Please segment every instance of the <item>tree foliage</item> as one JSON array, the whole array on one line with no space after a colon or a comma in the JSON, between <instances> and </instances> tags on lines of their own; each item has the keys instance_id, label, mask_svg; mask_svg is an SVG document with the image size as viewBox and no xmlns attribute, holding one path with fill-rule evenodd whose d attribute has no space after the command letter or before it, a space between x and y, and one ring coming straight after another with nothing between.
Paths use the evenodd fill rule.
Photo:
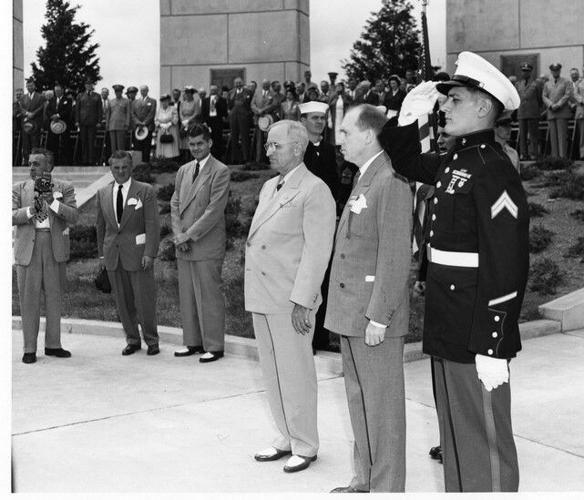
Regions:
<instances>
[{"instance_id":1,"label":"tree foliage","mask_svg":"<svg viewBox=\"0 0 584 500\"><path fill-rule=\"evenodd\" d=\"M86 76L96 81L101 79L100 73L99 58L96 54L99 44L90 42L94 32L88 24L74 22L79 6L72 7L68 1L62 0L47 0L46 7L46 24L42 26L41 31L45 42L45 47L39 47L36 54L38 63L32 62L32 76L36 83L38 89L52 88L56 82L77 92L83 90Z\"/></svg>"},{"instance_id":2,"label":"tree foliage","mask_svg":"<svg viewBox=\"0 0 584 500\"><path fill-rule=\"evenodd\" d=\"M420 33L412 13L413 5L407 0L385 0L379 12L372 12L372 16L368 19L361 35L361 39L355 42L351 50L349 60L342 60L342 66L348 76L360 80L366 79L372 82L379 78L386 78L392 74L404 75L407 69L416 69L421 65L422 46L420 39Z\"/></svg>"}]
</instances>

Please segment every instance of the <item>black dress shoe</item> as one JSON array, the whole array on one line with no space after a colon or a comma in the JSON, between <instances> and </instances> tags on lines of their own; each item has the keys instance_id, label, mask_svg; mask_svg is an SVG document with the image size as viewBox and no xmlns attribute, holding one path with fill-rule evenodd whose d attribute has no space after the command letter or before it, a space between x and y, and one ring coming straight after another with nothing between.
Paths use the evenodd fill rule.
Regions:
<instances>
[{"instance_id":1,"label":"black dress shoe","mask_svg":"<svg viewBox=\"0 0 584 500\"><path fill-rule=\"evenodd\" d=\"M369 493L369 491L365 490L359 490L351 486L347 486L345 487L338 487L330 491L330 493Z\"/></svg>"},{"instance_id":2,"label":"black dress shoe","mask_svg":"<svg viewBox=\"0 0 584 500\"><path fill-rule=\"evenodd\" d=\"M152 345L148 346L147 351L147 355L156 355L160 353L160 350L158 345L156 344L157 345Z\"/></svg>"},{"instance_id":3,"label":"black dress shoe","mask_svg":"<svg viewBox=\"0 0 584 500\"><path fill-rule=\"evenodd\" d=\"M55 356L61 358L67 358L71 357L71 352L63 349L61 348L45 348L45 355L50 356Z\"/></svg>"},{"instance_id":4,"label":"black dress shoe","mask_svg":"<svg viewBox=\"0 0 584 500\"><path fill-rule=\"evenodd\" d=\"M292 473L304 470L308 468L311 462L315 461L318 457L316 455L309 457L298 455L293 455L283 467L283 471L287 473Z\"/></svg>"},{"instance_id":5,"label":"black dress shoe","mask_svg":"<svg viewBox=\"0 0 584 500\"><path fill-rule=\"evenodd\" d=\"M137 351L141 349L141 346L137 345L129 344L123 349L122 354L124 356L130 355Z\"/></svg>"},{"instance_id":6,"label":"black dress shoe","mask_svg":"<svg viewBox=\"0 0 584 500\"><path fill-rule=\"evenodd\" d=\"M31 364L36 362L37 361L36 357L36 353L24 353L22 360L23 363L27 364Z\"/></svg>"},{"instance_id":7,"label":"black dress shoe","mask_svg":"<svg viewBox=\"0 0 584 500\"><path fill-rule=\"evenodd\" d=\"M429 454L432 459L437 460L441 463L443 463L443 459L442 450L440 446L435 446L430 449Z\"/></svg>"},{"instance_id":8,"label":"black dress shoe","mask_svg":"<svg viewBox=\"0 0 584 500\"><path fill-rule=\"evenodd\" d=\"M274 461L278 460L283 457L291 454L291 450L280 450L273 447L255 454L254 457L255 461L264 462Z\"/></svg>"},{"instance_id":9,"label":"black dress shoe","mask_svg":"<svg viewBox=\"0 0 584 500\"><path fill-rule=\"evenodd\" d=\"M175 351L174 356L177 357L183 357L190 356L196 354L202 354L205 352L203 346L187 346L183 349Z\"/></svg>"},{"instance_id":10,"label":"black dress shoe","mask_svg":"<svg viewBox=\"0 0 584 500\"><path fill-rule=\"evenodd\" d=\"M209 351L211 352L206 352L200 359L199 357L199 362L203 363L207 363L215 361L223 357L224 355L224 351Z\"/></svg>"}]
</instances>

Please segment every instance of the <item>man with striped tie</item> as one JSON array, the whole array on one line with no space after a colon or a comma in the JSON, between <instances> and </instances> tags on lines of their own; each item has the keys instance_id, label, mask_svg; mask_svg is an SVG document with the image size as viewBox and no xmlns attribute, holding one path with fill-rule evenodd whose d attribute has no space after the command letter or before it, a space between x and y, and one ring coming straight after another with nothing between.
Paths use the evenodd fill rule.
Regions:
<instances>
[{"instance_id":1,"label":"man with striped tie","mask_svg":"<svg viewBox=\"0 0 584 500\"><path fill-rule=\"evenodd\" d=\"M175 352L175 356L180 357L203 354L199 361L205 363L216 361L224 355L225 302L221 289L221 273L225 252L226 233L224 212L229 193L230 172L228 167L212 156L210 152L213 142L209 128L203 124L196 124L189 131L188 145L194 160L182 166L177 173L174 192L171 201L171 217L177 256L179 294L183 333L184 348Z\"/></svg>"}]
</instances>

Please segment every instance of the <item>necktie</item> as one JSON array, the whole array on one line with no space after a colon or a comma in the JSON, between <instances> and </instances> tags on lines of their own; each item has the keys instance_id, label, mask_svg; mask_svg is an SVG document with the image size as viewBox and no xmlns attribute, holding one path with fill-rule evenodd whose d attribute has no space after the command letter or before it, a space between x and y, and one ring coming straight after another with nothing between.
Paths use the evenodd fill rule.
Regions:
<instances>
[{"instance_id":1,"label":"necktie","mask_svg":"<svg viewBox=\"0 0 584 500\"><path fill-rule=\"evenodd\" d=\"M192 178L193 184L197 178L199 174L200 169L200 165L199 161L196 161L196 166L195 170L193 174L193 180Z\"/></svg>"},{"instance_id":2,"label":"necktie","mask_svg":"<svg viewBox=\"0 0 584 500\"><path fill-rule=\"evenodd\" d=\"M211 98L211 110L214 111L215 111L215 98L213 98L215 97Z\"/></svg>"},{"instance_id":3,"label":"necktie","mask_svg":"<svg viewBox=\"0 0 584 500\"><path fill-rule=\"evenodd\" d=\"M46 205L43 200L40 210L34 215L34 218L36 222L42 222L47 219L48 215L47 205Z\"/></svg>"},{"instance_id":4,"label":"necktie","mask_svg":"<svg viewBox=\"0 0 584 500\"><path fill-rule=\"evenodd\" d=\"M116 202L116 209L117 221L119 225L121 222L123 211L123 202L122 185L119 185Z\"/></svg>"},{"instance_id":5,"label":"necktie","mask_svg":"<svg viewBox=\"0 0 584 500\"><path fill-rule=\"evenodd\" d=\"M285 179L281 178L278 183L276 187L276 190L279 191L282 187L284 184L284 180Z\"/></svg>"}]
</instances>

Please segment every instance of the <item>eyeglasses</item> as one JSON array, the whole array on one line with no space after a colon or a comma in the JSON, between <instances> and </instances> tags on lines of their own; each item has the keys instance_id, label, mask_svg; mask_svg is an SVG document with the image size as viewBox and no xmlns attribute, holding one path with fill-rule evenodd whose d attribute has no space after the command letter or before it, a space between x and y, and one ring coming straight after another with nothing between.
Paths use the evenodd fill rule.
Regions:
<instances>
[{"instance_id":1,"label":"eyeglasses","mask_svg":"<svg viewBox=\"0 0 584 500\"><path fill-rule=\"evenodd\" d=\"M276 150L280 150L281 149L283 145L290 144L296 144L296 142L287 142L283 143L271 142L267 142L264 147L265 147L266 152L269 152L272 148Z\"/></svg>"}]
</instances>

